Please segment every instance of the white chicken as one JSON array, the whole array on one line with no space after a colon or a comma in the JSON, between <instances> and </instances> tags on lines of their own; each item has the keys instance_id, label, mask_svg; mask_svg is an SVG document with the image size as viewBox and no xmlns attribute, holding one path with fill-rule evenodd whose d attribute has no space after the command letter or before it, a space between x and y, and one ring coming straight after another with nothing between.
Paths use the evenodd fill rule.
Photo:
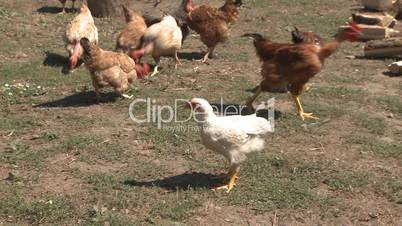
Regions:
<instances>
[{"instance_id":1,"label":"white chicken","mask_svg":"<svg viewBox=\"0 0 402 226\"><path fill-rule=\"evenodd\" d=\"M80 8L80 12L67 26L66 31L64 36L64 40L66 44L66 48L69 54L69 70L72 71L76 68L78 59L80 59L83 53L83 49L80 43L81 38L87 38L91 43L98 44L98 31L95 25L94 20L90 11L86 4L82 4Z\"/></svg>"},{"instance_id":2,"label":"white chicken","mask_svg":"<svg viewBox=\"0 0 402 226\"><path fill-rule=\"evenodd\" d=\"M132 58L136 60L140 59L144 55L151 54L155 61L156 65L153 72L150 76L153 76L158 73L158 66L161 56L174 56L176 63L175 67L181 64L177 54L180 49L182 45L182 39L183 35L180 26L174 17L167 15L158 23L156 23L149 27L145 32L142 43L142 48L134 51L130 54Z\"/></svg>"},{"instance_id":3,"label":"white chicken","mask_svg":"<svg viewBox=\"0 0 402 226\"><path fill-rule=\"evenodd\" d=\"M260 136L273 131L270 122L264 118L258 117L254 114L254 115L243 116L239 115L233 116L218 116L213 112L213 108L206 100L199 98L193 98L188 102L188 106L193 110L197 121L200 127L201 137L202 143L208 148L222 155L230 162L230 166L228 174L228 182L226 185L216 188L217 190L224 189L229 192L233 189L240 169L240 163L246 159L246 154L263 150L264 146L264 141Z\"/></svg>"}]
</instances>

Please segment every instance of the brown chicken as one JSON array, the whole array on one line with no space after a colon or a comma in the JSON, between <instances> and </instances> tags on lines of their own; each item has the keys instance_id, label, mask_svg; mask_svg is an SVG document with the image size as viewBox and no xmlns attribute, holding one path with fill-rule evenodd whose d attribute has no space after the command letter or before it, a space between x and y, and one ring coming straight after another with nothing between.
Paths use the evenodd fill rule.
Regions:
<instances>
[{"instance_id":1,"label":"brown chicken","mask_svg":"<svg viewBox=\"0 0 402 226\"><path fill-rule=\"evenodd\" d=\"M253 37L255 41L254 43L256 50L257 55L260 61L264 62L271 59L275 56L275 49L286 46L290 44L278 43L274 43L270 40L263 37L262 35L254 33L243 34L243 37ZM296 27L295 30L291 32L292 40L293 44L299 44L306 43L310 44L323 45L325 41L321 37L310 31L309 32L299 31Z\"/></svg>"},{"instance_id":2,"label":"brown chicken","mask_svg":"<svg viewBox=\"0 0 402 226\"><path fill-rule=\"evenodd\" d=\"M69 71L73 71L76 68L78 60L79 60L82 54L82 47L80 43L81 38L85 38L89 39L91 43L98 44L98 31L95 25L94 20L90 11L86 4L82 4L80 8L80 12L67 26L65 34L63 38L66 45L66 48L69 54Z\"/></svg>"},{"instance_id":3,"label":"brown chicken","mask_svg":"<svg viewBox=\"0 0 402 226\"><path fill-rule=\"evenodd\" d=\"M90 72L92 81L98 102L100 99L99 89L108 86L112 86L116 93L126 98L133 98L123 93L128 89L128 85L130 84L138 78L144 78L147 74L149 70L149 66L146 63L142 66L135 63L127 54L105 51L90 42L87 38L83 38L80 42L83 48L83 58L85 65Z\"/></svg>"},{"instance_id":4,"label":"brown chicken","mask_svg":"<svg viewBox=\"0 0 402 226\"><path fill-rule=\"evenodd\" d=\"M343 41L357 41L360 34L361 30L354 22L349 29L339 33L333 41L318 45L310 43L286 44L273 43L259 34L248 34L244 35L254 37L254 44L258 55L263 62L261 74L263 76L263 80L257 88L255 95L250 98L246 103L249 108L253 109L252 104L255 100L263 91L268 92L291 92L296 105L298 114L304 121L306 118L319 119L310 113L305 113L300 101L300 96L304 89L305 84L320 71L326 58L327 58L335 52Z\"/></svg>"},{"instance_id":5,"label":"brown chicken","mask_svg":"<svg viewBox=\"0 0 402 226\"><path fill-rule=\"evenodd\" d=\"M140 48L141 44L141 40L147 28L147 26L144 19L139 13L129 9L123 5L123 9L127 24L123 31L122 31L118 37L116 45L116 50L127 54L131 50Z\"/></svg>"},{"instance_id":6,"label":"brown chicken","mask_svg":"<svg viewBox=\"0 0 402 226\"><path fill-rule=\"evenodd\" d=\"M65 7L67 0L59 0L62 4L63 5L62 12L59 13L65 13L66 12L65 8L67 7ZM74 4L75 6L75 1L77 0L70 0L72 1L72 5L71 9L74 10L75 9Z\"/></svg>"},{"instance_id":7,"label":"brown chicken","mask_svg":"<svg viewBox=\"0 0 402 226\"><path fill-rule=\"evenodd\" d=\"M188 13L187 20L188 26L200 35L201 41L209 48L203 59L203 62L207 62L208 58L212 58L214 50L218 43L223 43L229 38L230 32L229 26L237 21L239 17L239 9L242 4L242 0L227 0L223 6L218 9L207 5L202 5L194 7L192 0L182 0L186 2L186 10Z\"/></svg>"}]
</instances>

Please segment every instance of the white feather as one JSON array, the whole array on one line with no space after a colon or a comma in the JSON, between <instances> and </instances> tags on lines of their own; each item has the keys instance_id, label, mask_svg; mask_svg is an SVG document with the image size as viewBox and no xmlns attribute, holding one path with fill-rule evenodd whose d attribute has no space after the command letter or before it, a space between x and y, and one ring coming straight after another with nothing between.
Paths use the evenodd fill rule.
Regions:
<instances>
[{"instance_id":1,"label":"white feather","mask_svg":"<svg viewBox=\"0 0 402 226\"><path fill-rule=\"evenodd\" d=\"M174 55L175 51L180 49L182 45L182 34L181 30L176 21L173 17L168 15L163 18L161 22L154 24L147 29L144 35L143 40L143 47L147 46L148 44L152 43L153 45L151 52L153 56L169 56ZM147 54L150 52L146 52Z\"/></svg>"},{"instance_id":2,"label":"white feather","mask_svg":"<svg viewBox=\"0 0 402 226\"><path fill-rule=\"evenodd\" d=\"M211 106L207 101L199 98L194 98L190 101L199 104L199 110L196 109L197 113L197 120L199 121L202 143L208 148L225 156L229 160L231 164L237 164L245 159L247 153L264 150L264 141L261 136L269 132L272 132L272 127L269 121L256 115L240 116L217 116L215 115Z\"/></svg>"}]
</instances>

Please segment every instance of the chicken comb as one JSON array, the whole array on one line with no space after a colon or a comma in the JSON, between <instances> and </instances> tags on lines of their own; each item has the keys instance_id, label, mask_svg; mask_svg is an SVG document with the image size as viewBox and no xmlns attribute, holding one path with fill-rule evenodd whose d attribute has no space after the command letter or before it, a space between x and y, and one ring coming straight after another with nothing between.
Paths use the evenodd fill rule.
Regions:
<instances>
[{"instance_id":1,"label":"chicken comb","mask_svg":"<svg viewBox=\"0 0 402 226\"><path fill-rule=\"evenodd\" d=\"M355 21L353 21L349 23L350 27L353 32L360 33L364 30L359 26L358 25Z\"/></svg>"},{"instance_id":2,"label":"chicken comb","mask_svg":"<svg viewBox=\"0 0 402 226\"><path fill-rule=\"evenodd\" d=\"M349 27L340 34L340 40L348 40L352 42L359 40L359 37L362 31L362 28L354 21L353 21L349 23Z\"/></svg>"}]
</instances>

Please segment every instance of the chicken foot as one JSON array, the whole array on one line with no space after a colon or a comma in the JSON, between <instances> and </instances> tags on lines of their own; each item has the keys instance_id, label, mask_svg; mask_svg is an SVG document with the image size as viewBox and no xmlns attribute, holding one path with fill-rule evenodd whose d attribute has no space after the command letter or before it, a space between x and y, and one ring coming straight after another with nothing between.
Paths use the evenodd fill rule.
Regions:
<instances>
[{"instance_id":1,"label":"chicken foot","mask_svg":"<svg viewBox=\"0 0 402 226\"><path fill-rule=\"evenodd\" d=\"M95 80L92 80L92 82L96 96L96 101L99 103L101 100L101 98L99 90L100 88Z\"/></svg>"},{"instance_id":2,"label":"chicken foot","mask_svg":"<svg viewBox=\"0 0 402 226\"><path fill-rule=\"evenodd\" d=\"M238 178L239 170L240 172L240 167L237 165L233 165L229 168L228 177L229 179L228 184L212 189L215 190L220 190L225 189L228 194L232 189L233 189L236 184L235 183Z\"/></svg>"},{"instance_id":3,"label":"chicken foot","mask_svg":"<svg viewBox=\"0 0 402 226\"><path fill-rule=\"evenodd\" d=\"M72 5L71 10L74 11L75 9L75 0L72 0Z\"/></svg>"},{"instance_id":4,"label":"chicken foot","mask_svg":"<svg viewBox=\"0 0 402 226\"><path fill-rule=\"evenodd\" d=\"M156 63L156 64L154 68L153 73L149 76L151 77L155 76L158 72L159 74L158 67L160 60L160 58L158 57L154 57L154 59Z\"/></svg>"},{"instance_id":5,"label":"chicken foot","mask_svg":"<svg viewBox=\"0 0 402 226\"><path fill-rule=\"evenodd\" d=\"M304 122L305 119L314 119L316 120L320 118L313 116L313 113L308 113L304 112L304 110L301 104L300 97L301 96L297 95L292 94L292 96L295 102L297 108L298 114Z\"/></svg>"},{"instance_id":6,"label":"chicken foot","mask_svg":"<svg viewBox=\"0 0 402 226\"><path fill-rule=\"evenodd\" d=\"M255 110L253 106L253 103L256 99L261 93L262 91L261 86L258 86L256 91L254 95L247 100L246 105L252 112L255 112Z\"/></svg>"},{"instance_id":7,"label":"chicken foot","mask_svg":"<svg viewBox=\"0 0 402 226\"><path fill-rule=\"evenodd\" d=\"M159 73L158 69L158 65L157 64L154 68L153 73L149 76L151 77L155 76L158 72Z\"/></svg>"},{"instance_id":8,"label":"chicken foot","mask_svg":"<svg viewBox=\"0 0 402 226\"><path fill-rule=\"evenodd\" d=\"M123 94L121 94L121 96L127 99L129 99L133 98L133 95Z\"/></svg>"},{"instance_id":9,"label":"chicken foot","mask_svg":"<svg viewBox=\"0 0 402 226\"><path fill-rule=\"evenodd\" d=\"M66 2L67 1L62 2L63 7L62 5L62 11L58 13L61 14L65 14L66 12L65 8Z\"/></svg>"},{"instance_id":10,"label":"chicken foot","mask_svg":"<svg viewBox=\"0 0 402 226\"><path fill-rule=\"evenodd\" d=\"M178 57L178 53L179 52L175 51L175 68L176 70L179 64L181 66L182 65L179 58Z\"/></svg>"},{"instance_id":11,"label":"chicken foot","mask_svg":"<svg viewBox=\"0 0 402 226\"><path fill-rule=\"evenodd\" d=\"M212 59L213 55L213 54L215 47L208 47L208 51L207 52L204 56L202 62L203 63L208 63L208 59L211 57Z\"/></svg>"}]
</instances>

